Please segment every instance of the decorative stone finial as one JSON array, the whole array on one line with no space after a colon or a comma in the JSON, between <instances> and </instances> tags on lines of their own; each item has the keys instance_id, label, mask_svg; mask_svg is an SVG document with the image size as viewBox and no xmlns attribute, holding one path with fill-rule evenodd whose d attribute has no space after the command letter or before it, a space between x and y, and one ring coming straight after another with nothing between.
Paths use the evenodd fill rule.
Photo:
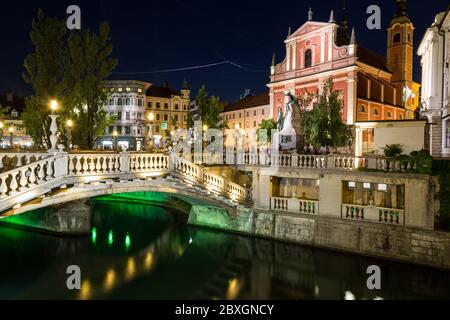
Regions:
<instances>
[{"instance_id":1,"label":"decorative stone finial","mask_svg":"<svg viewBox=\"0 0 450 320\"><path fill-rule=\"evenodd\" d=\"M334 11L332 10L330 14L329 24L330 23L335 23L336 22L335 19L334 15Z\"/></svg>"}]
</instances>

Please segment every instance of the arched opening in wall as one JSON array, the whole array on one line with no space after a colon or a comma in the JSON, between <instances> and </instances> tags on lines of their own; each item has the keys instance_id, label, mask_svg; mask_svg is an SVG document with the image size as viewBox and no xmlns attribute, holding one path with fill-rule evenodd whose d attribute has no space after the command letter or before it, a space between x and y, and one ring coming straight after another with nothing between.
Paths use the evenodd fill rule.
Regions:
<instances>
[{"instance_id":1,"label":"arched opening in wall","mask_svg":"<svg viewBox=\"0 0 450 320\"><path fill-rule=\"evenodd\" d=\"M373 115L376 116L380 115L379 114L379 113L378 109L374 109L373 111Z\"/></svg>"},{"instance_id":2,"label":"arched opening in wall","mask_svg":"<svg viewBox=\"0 0 450 320\"><path fill-rule=\"evenodd\" d=\"M313 50L310 49L306 50L305 55L305 68L308 68L312 66L312 51Z\"/></svg>"},{"instance_id":3,"label":"arched opening in wall","mask_svg":"<svg viewBox=\"0 0 450 320\"><path fill-rule=\"evenodd\" d=\"M398 32L394 34L393 39L393 43L399 43L401 40L401 36L399 32Z\"/></svg>"},{"instance_id":4,"label":"arched opening in wall","mask_svg":"<svg viewBox=\"0 0 450 320\"><path fill-rule=\"evenodd\" d=\"M392 118L392 116L391 112L387 112L387 118Z\"/></svg>"},{"instance_id":5,"label":"arched opening in wall","mask_svg":"<svg viewBox=\"0 0 450 320\"><path fill-rule=\"evenodd\" d=\"M366 109L365 105L361 105L360 108L360 112L362 113L366 113Z\"/></svg>"},{"instance_id":6,"label":"arched opening in wall","mask_svg":"<svg viewBox=\"0 0 450 320\"><path fill-rule=\"evenodd\" d=\"M399 120L402 120L403 119L403 115L401 114L399 114L398 117Z\"/></svg>"}]
</instances>

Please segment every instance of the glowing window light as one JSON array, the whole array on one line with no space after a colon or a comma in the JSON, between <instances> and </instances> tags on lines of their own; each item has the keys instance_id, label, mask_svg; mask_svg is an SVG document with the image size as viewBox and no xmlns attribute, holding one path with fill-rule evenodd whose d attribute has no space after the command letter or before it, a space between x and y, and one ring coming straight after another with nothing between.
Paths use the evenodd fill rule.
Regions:
<instances>
[{"instance_id":1,"label":"glowing window light","mask_svg":"<svg viewBox=\"0 0 450 320\"><path fill-rule=\"evenodd\" d=\"M111 246L113 245L114 241L113 230L110 230L108 234L108 245Z\"/></svg>"},{"instance_id":2,"label":"glowing window light","mask_svg":"<svg viewBox=\"0 0 450 320\"><path fill-rule=\"evenodd\" d=\"M97 229L95 228L93 228L91 232L91 239L93 244L95 245L97 241Z\"/></svg>"},{"instance_id":3,"label":"glowing window light","mask_svg":"<svg viewBox=\"0 0 450 320\"><path fill-rule=\"evenodd\" d=\"M129 250L131 246L131 238L129 234L130 233L127 233L125 239L125 246L127 250Z\"/></svg>"}]
</instances>

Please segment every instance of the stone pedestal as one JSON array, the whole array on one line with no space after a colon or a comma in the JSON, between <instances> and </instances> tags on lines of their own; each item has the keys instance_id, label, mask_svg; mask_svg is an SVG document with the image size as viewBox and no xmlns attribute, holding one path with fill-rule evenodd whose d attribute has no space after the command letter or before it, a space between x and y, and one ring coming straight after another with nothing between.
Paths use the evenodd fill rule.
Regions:
<instances>
[{"instance_id":1,"label":"stone pedestal","mask_svg":"<svg viewBox=\"0 0 450 320\"><path fill-rule=\"evenodd\" d=\"M91 229L91 207L83 201L76 201L61 205L47 208L26 213L11 217L3 221L9 224L36 230L63 235L71 236L86 235L90 233Z\"/></svg>"}]
</instances>

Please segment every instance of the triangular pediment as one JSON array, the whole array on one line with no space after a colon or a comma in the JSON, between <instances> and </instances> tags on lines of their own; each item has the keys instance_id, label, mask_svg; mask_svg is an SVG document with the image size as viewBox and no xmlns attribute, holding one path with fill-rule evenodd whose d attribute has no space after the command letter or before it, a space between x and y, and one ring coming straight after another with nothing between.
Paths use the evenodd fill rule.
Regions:
<instances>
[{"instance_id":1,"label":"triangular pediment","mask_svg":"<svg viewBox=\"0 0 450 320\"><path fill-rule=\"evenodd\" d=\"M326 27L330 25L330 23L312 21L308 21L305 23L298 29L287 38L287 40L301 36L320 29Z\"/></svg>"}]
</instances>

